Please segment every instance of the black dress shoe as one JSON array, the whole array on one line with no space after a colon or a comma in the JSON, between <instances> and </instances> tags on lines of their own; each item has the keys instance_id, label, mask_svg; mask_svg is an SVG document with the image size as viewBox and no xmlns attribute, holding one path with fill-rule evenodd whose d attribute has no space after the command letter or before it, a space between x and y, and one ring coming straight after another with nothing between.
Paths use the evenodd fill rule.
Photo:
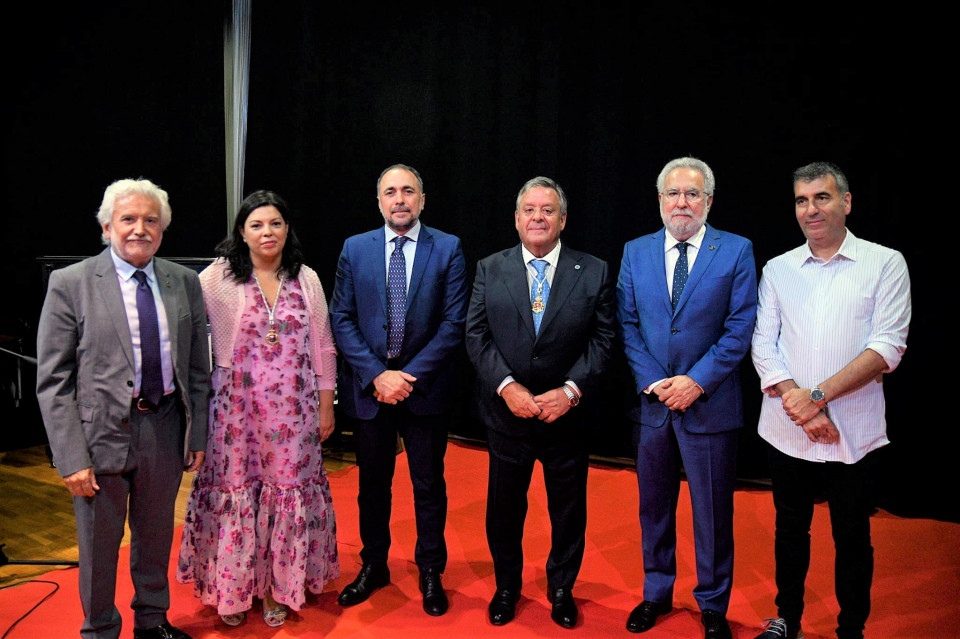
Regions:
<instances>
[{"instance_id":1,"label":"black dress shoe","mask_svg":"<svg viewBox=\"0 0 960 639\"><path fill-rule=\"evenodd\" d=\"M338 598L339 605L346 607L355 605L367 600L374 591L385 586L390 583L390 575L388 567L384 564L364 564L355 580L343 589Z\"/></svg>"},{"instance_id":2,"label":"black dress shoe","mask_svg":"<svg viewBox=\"0 0 960 639\"><path fill-rule=\"evenodd\" d=\"M147 629L134 629L134 639L192 639L188 634L166 622L158 626Z\"/></svg>"},{"instance_id":3,"label":"black dress shoe","mask_svg":"<svg viewBox=\"0 0 960 639\"><path fill-rule=\"evenodd\" d=\"M659 617L668 613L673 609L671 603L662 603L645 600L633 609L629 616L626 626L627 630L634 633L640 633L650 630L655 624Z\"/></svg>"},{"instance_id":4,"label":"black dress shoe","mask_svg":"<svg viewBox=\"0 0 960 639\"><path fill-rule=\"evenodd\" d=\"M488 607L488 616L490 621L493 625L500 626L512 621L515 615L516 604L520 596L519 590L515 590L504 588L498 588L495 593Z\"/></svg>"},{"instance_id":5,"label":"black dress shoe","mask_svg":"<svg viewBox=\"0 0 960 639\"><path fill-rule=\"evenodd\" d=\"M567 588L559 588L548 591L548 600L552 603L551 617L553 621L562 627L567 628L572 628L576 626L578 615L578 609L574 600L571 589Z\"/></svg>"},{"instance_id":6,"label":"black dress shoe","mask_svg":"<svg viewBox=\"0 0 960 639\"><path fill-rule=\"evenodd\" d=\"M724 614L717 611L709 610L704 610L701 617L704 628L704 635L705 639L732 639L732 634L728 623Z\"/></svg>"},{"instance_id":7,"label":"black dress shoe","mask_svg":"<svg viewBox=\"0 0 960 639\"><path fill-rule=\"evenodd\" d=\"M432 616L440 616L446 613L448 609L448 599L443 589L441 581L441 574L435 569L429 569L420 573L419 587L423 597L423 608L426 613Z\"/></svg>"}]
</instances>

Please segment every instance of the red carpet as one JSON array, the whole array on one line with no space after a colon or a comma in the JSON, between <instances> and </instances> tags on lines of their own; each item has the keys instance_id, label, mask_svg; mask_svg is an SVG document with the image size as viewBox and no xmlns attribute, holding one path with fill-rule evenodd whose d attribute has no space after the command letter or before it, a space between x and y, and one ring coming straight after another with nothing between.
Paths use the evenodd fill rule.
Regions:
<instances>
[{"instance_id":1,"label":"red carpet","mask_svg":"<svg viewBox=\"0 0 960 639\"><path fill-rule=\"evenodd\" d=\"M343 576L280 629L268 629L255 614L237 629L226 628L212 609L203 608L192 595L192 586L172 583L171 621L197 638L386 637L390 639L457 639L462 637L631 636L624 627L628 613L641 599L643 581L635 474L628 469L590 468L587 553L574 593L582 610L578 628L567 632L550 621L544 565L550 535L541 476L535 472L525 538L526 563L523 592L516 620L501 628L494 627L486 620L486 606L495 586L484 531L487 456L486 451L451 443L446 459L449 502L447 537L450 558L443 580L452 601L448 614L436 619L422 613L413 553L415 539L411 489L405 459L399 461L394 489L393 544L390 563L393 583L359 606L345 610L336 604L336 593L357 574L359 545L356 498L357 471L355 467L330 475L337 515ZM954 636L960 613L960 524L895 517L883 512L874 517L872 530L876 556L872 613L865 636L878 639L913 639ZM752 639L759 631L761 618L773 615L773 503L768 491L741 490L736 493L737 546L734 590L728 615L736 639ZM833 553L826 505L817 506L813 529L814 558L808 580L804 628L808 639L832 638L838 608L833 592ZM673 611L642 637L647 639L702 638L699 614L691 592L695 584L692 532L688 494L681 491L677 589ZM43 577L61 584L58 593L14 629L8 639L76 638L81 620L75 569L56 570ZM53 588L46 584L29 584L0 591L0 633ZM131 586L127 570L121 570L118 596L126 637L132 636ZM123 566L129 557L128 548L120 552Z\"/></svg>"}]
</instances>

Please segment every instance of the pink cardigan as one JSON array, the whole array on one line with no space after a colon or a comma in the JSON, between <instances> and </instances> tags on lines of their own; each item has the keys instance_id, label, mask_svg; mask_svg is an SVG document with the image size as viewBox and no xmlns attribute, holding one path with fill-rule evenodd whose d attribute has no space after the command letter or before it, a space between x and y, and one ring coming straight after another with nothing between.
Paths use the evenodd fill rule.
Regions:
<instances>
[{"instance_id":1,"label":"pink cardigan","mask_svg":"<svg viewBox=\"0 0 960 639\"><path fill-rule=\"evenodd\" d=\"M207 313L211 327L212 349L214 364L221 367L230 368L244 306L243 285L237 282L229 273L229 264L225 258L220 258L201 272L200 277ZM336 351L331 332L327 305L322 286L314 270L302 265L298 278L305 300L310 319L309 326L311 361L317 381L317 388L321 390L334 390L336 381Z\"/></svg>"}]
</instances>

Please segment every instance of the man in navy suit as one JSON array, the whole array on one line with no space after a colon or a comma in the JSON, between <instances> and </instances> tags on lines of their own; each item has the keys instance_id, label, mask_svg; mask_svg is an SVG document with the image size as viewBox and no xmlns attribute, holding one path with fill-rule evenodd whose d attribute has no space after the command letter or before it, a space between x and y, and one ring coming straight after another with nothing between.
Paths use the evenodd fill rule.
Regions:
<instances>
[{"instance_id":1,"label":"man in navy suit","mask_svg":"<svg viewBox=\"0 0 960 639\"><path fill-rule=\"evenodd\" d=\"M477 371L476 399L487 428L489 467L486 530L495 570L496 591L487 611L492 624L501 626L513 619L520 592L523 562L522 539L529 483L536 460L542 464L552 528L552 546L546 565L548 597L552 604L551 618L562 627L573 628L579 613L571 592L584 555L588 463L586 421L578 404L594 401L616 337L614 287L607 263L561 244L559 238L566 221L567 199L559 184L548 178L537 176L520 188L514 220L522 243L483 259L478 265L467 321L467 352Z\"/></svg>"},{"instance_id":2,"label":"man in navy suit","mask_svg":"<svg viewBox=\"0 0 960 639\"><path fill-rule=\"evenodd\" d=\"M708 639L732 637L726 616L732 585L733 558L733 509L738 433L743 424L742 401L738 367L749 348L756 315L757 283L751 243L744 238L714 229L705 222L713 201L715 179L707 163L686 156L667 163L657 179L661 217L666 228L626 243L617 287L618 315L627 359L635 381L636 399L630 410L636 444L644 572L644 601L630 613L626 629L636 633L648 630L671 609L676 571L676 511L682 467L686 474L692 503L698 584L694 590Z\"/></svg>"},{"instance_id":3,"label":"man in navy suit","mask_svg":"<svg viewBox=\"0 0 960 639\"><path fill-rule=\"evenodd\" d=\"M424 611L436 617L445 613L449 605L440 580L447 558L444 534L447 505L444 465L447 436L447 418L455 393L454 359L462 345L467 297L464 259L459 238L422 225L418 220L425 200L422 178L414 168L399 163L384 170L377 181L377 198L386 226L347 239L340 256L331 307L332 329L342 358L338 382L338 401L343 412L355 420L354 433L359 474L359 500L362 567L358 577L342 591L337 602L344 607L359 604L390 581L387 559L390 541L391 486L395 467L397 435L403 437L414 491L417 538L415 559L419 569Z\"/></svg>"}]
</instances>

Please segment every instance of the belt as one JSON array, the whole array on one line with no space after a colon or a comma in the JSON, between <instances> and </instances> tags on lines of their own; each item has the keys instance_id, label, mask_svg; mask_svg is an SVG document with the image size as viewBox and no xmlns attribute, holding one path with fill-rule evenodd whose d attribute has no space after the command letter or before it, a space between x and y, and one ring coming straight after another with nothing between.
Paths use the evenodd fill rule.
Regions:
<instances>
[{"instance_id":1,"label":"belt","mask_svg":"<svg viewBox=\"0 0 960 639\"><path fill-rule=\"evenodd\" d=\"M153 404L145 398L139 397L132 398L131 409L143 412L155 412L170 402L174 400L177 392L173 392L163 396L157 404Z\"/></svg>"}]
</instances>

